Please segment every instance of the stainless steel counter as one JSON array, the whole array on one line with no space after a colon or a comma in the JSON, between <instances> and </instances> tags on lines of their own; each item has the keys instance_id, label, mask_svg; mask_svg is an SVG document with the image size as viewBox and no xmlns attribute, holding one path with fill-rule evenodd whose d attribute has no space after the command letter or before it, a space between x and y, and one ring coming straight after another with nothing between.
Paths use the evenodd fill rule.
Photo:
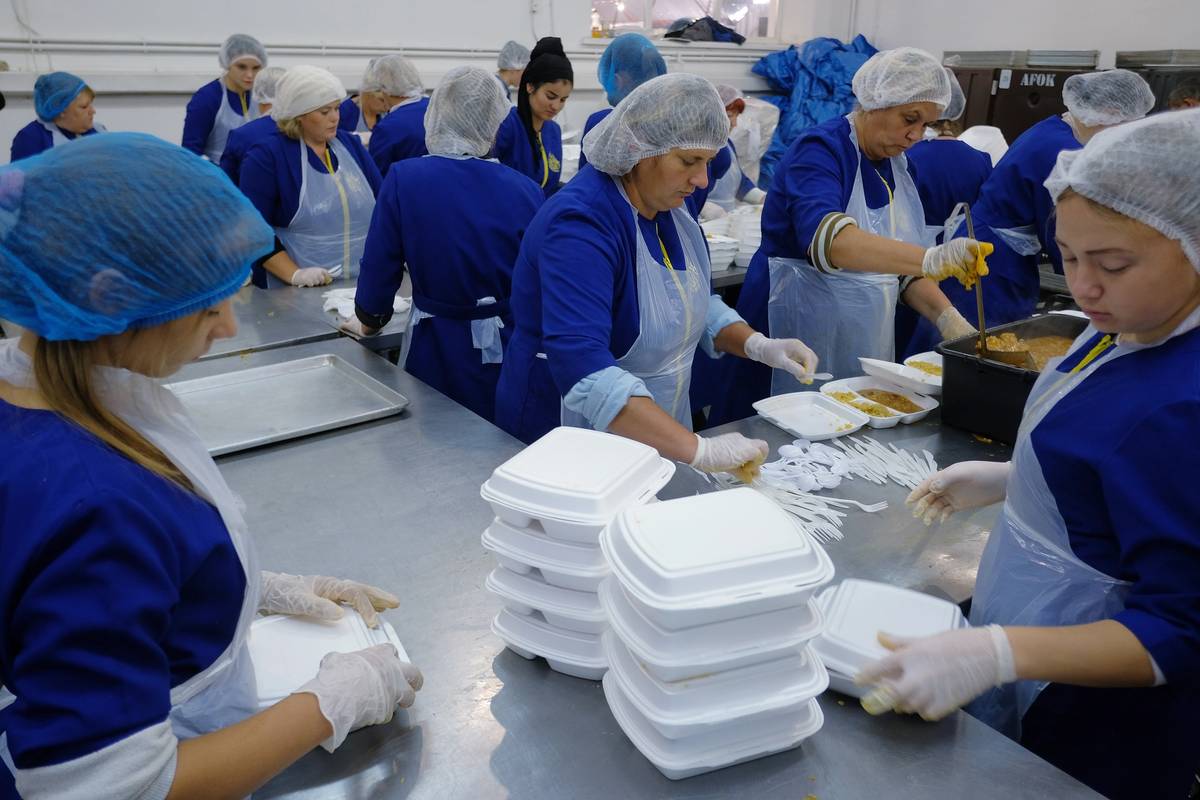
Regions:
<instances>
[{"instance_id":1,"label":"stainless steel counter","mask_svg":"<svg viewBox=\"0 0 1200 800\"><path fill-rule=\"evenodd\" d=\"M714 270L711 274L710 278L712 289L717 290L733 286L739 286L743 284L746 277L747 269L736 267L731 265L728 269Z\"/></svg>"},{"instance_id":2,"label":"stainless steel counter","mask_svg":"<svg viewBox=\"0 0 1200 800\"><path fill-rule=\"evenodd\" d=\"M506 651L488 627L500 604L481 587L493 564L478 540L491 515L477 490L495 466L519 450L519 443L346 338L191 365L181 378L333 352L409 397L412 405L399 417L222 458L221 471L248 503L247 517L267 569L348 576L387 587L401 596L401 609L387 613L426 679L415 706L389 724L354 733L335 755L314 751L261 789L255 798L358 798L696 798L929 798L1098 797L1072 779L963 713L935 725L896 716L870 718L852 701L827 692L820 701L827 718L823 730L798 750L680 782L667 781L630 745L608 711L599 684L564 676ZM872 515L852 511L843 541L828 547L841 576L874 577L960 599L968 595L989 514L979 514L963 527L925 530L902 510L903 489L850 482L836 493L858 499L889 499L894 508ZM969 457L1004 457L1004 451L928 423L879 433L880 440L901 439L926 446L944 463ZM677 496L704 488L704 480L682 468L662 496ZM791 438L760 420L727 425L781 444Z\"/></svg>"}]
</instances>

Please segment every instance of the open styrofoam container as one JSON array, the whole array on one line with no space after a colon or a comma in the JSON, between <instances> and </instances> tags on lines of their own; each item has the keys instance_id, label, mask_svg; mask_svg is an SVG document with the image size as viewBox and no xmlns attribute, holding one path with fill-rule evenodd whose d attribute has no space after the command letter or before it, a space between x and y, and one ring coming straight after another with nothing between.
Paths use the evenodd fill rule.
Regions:
<instances>
[{"instance_id":1,"label":"open styrofoam container","mask_svg":"<svg viewBox=\"0 0 1200 800\"><path fill-rule=\"evenodd\" d=\"M599 635L583 633L555 627L539 618L537 613L530 615L519 615L503 608L492 623L492 631L507 644L508 649L525 659L543 657L552 669L561 673L588 680L599 680L608 668Z\"/></svg>"},{"instance_id":2,"label":"open styrofoam container","mask_svg":"<svg viewBox=\"0 0 1200 800\"><path fill-rule=\"evenodd\" d=\"M250 626L247 645L255 673L259 707L266 708L285 698L317 675L322 658L331 652L346 653L381 644L393 644L402 661L410 661L393 627L381 618L379 628L370 628L356 611L345 607L343 616L337 621L323 621L301 616L275 615L258 618Z\"/></svg>"},{"instance_id":3,"label":"open styrofoam container","mask_svg":"<svg viewBox=\"0 0 1200 800\"><path fill-rule=\"evenodd\" d=\"M638 750L668 779L678 780L792 749L819 731L823 724L823 715L816 699L806 701L794 712L780 714L752 725L732 724L715 728L709 732L678 739L668 739L656 730L625 694L610 671L603 679L603 689L611 712L622 730Z\"/></svg>"},{"instance_id":4,"label":"open styrofoam container","mask_svg":"<svg viewBox=\"0 0 1200 800\"><path fill-rule=\"evenodd\" d=\"M922 593L887 584L856 579L847 579L837 586L828 588L817 598L826 619L825 629L812 643L812 648L830 672L849 680L849 684L843 691L854 696L862 696L870 688L853 686L853 677L866 665L886 655L888 651L877 641L878 632L884 632L905 637L922 637L964 627L966 622L959 607L951 602Z\"/></svg>"},{"instance_id":5,"label":"open styrofoam container","mask_svg":"<svg viewBox=\"0 0 1200 800\"><path fill-rule=\"evenodd\" d=\"M884 379L910 392L927 395L937 395L941 393L942 384L941 380L918 369L887 361L862 357L858 358L865 374Z\"/></svg>"},{"instance_id":6,"label":"open styrofoam container","mask_svg":"<svg viewBox=\"0 0 1200 800\"><path fill-rule=\"evenodd\" d=\"M552 625L570 630L599 635L607 626L606 617L596 594L566 589L548 584L536 571L524 575L513 572L503 567L498 567L490 573L484 587L501 598L506 608L518 614L527 615L538 612Z\"/></svg>"},{"instance_id":7,"label":"open styrofoam container","mask_svg":"<svg viewBox=\"0 0 1200 800\"><path fill-rule=\"evenodd\" d=\"M932 398L894 384L885 379L873 376L859 376L829 382L821 387L821 393L844 392L848 391L858 394L867 389L877 389L901 395L908 399L921 408L918 412L905 413L889 408L895 414L891 417L885 418L869 416L869 426L876 428L889 428L901 423L910 424L920 421L939 406L939 402ZM861 398L870 402L876 402L865 397Z\"/></svg>"},{"instance_id":8,"label":"open styrofoam container","mask_svg":"<svg viewBox=\"0 0 1200 800\"><path fill-rule=\"evenodd\" d=\"M856 432L872 419L866 414L843 404L817 391L801 391L766 398L754 403L753 407L761 416L794 436L811 441L821 441Z\"/></svg>"},{"instance_id":9,"label":"open styrofoam container","mask_svg":"<svg viewBox=\"0 0 1200 800\"><path fill-rule=\"evenodd\" d=\"M616 579L610 576L600 585L599 598L609 625L651 676L662 681L677 681L781 658L796 652L820 632L824 622L815 602L756 615L673 631L664 629L642 616L630 602Z\"/></svg>"},{"instance_id":10,"label":"open styrofoam container","mask_svg":"<svg viewBox=\"0 0 1200 800\"><path fill-rule=\"evenodd\" d=\"M610 669L626 696L649 722L666 738L675 739L705 733L717 727L733 724L748 726L757 724L775 715L789 712L821 693L828 687L829 679L825 668L818 659L803 648L784 658L683 681L661 682L649 675L610 629L602 635L604 650Z\"/></svg>"},{"instance_id":11,"label":"open styrofoam container","mask_svg":"<svg viewBox=\"0 0 1200 800\"><path fill-rule=\"evenodd\" d=\"M669 481L675 470L674 463L661 457L654 448L620 436L582 428L560 427L553 430L498 467L481 487L481 496L490 504L497 515L515 527L525 527L539 519L549 536L594 542L596 534L617 512L628 506L646 502Z\"/></svg>"},{"instance_id":12,"label":"open styrofoam container","mask_svg":"<svg viewBox=\"0 0 1200 800\"><path fill-rule=\"evenodd\" d=\"M497 518L481 537L482 546L491 552L503 567L520 574L527 574L533 569L539 570L542 578L550 585L582 592L596 592L600 582L610 572L599 547L554 539L532 528L516 528Z\"/></svg>"},{"instance_id":13,"label":"open styrofoam container","mask_svg":"<svg viewBox=\"0 0 1200 800\"><path fill-rule=\"evenodd\" d=\"M664 629L675 630L806 604L820 586L832 579L835 570L826 552L798 527L792 517L769 498L748 487L692 496L625 510L604 530L600 536L601 549L630 600L642 615Z\"/></svg>"},{"instance_id":14,"label":"open styrofoam container","mask_svg":"<svg viewBox=\"0 0 1200 800\"><path fill-rule=\"evenodd\" d=\"M942 355L935 351L928 351L910 356L903 361L904 365L913 369L918 369L912 366L914 362L920 362L944 368L944 360ZM927 389L925 393L930 394L938 394L942 386L942 376L927 375L927 380L931 383L931 388Z\"/></svg>"}]
</instances>

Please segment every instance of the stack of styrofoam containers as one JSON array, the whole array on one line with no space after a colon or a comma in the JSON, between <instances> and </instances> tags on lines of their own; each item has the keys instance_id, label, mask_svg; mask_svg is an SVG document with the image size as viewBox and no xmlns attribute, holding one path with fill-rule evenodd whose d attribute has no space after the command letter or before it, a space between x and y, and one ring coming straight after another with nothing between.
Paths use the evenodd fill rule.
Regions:
<instances>
[{"instance_id":1,"label":"stack of styrofoam containers","mask_svg":"<svg viewBox=\"0 0 1200 800\"><path fill-rule=\"evenodd\" d=\"M954 603L919 592L887 584L856 579L849 579L825 590L816 599L826 621L825 629L813 643L813 650L826 666L832 689L856 697L863 697L871 688L855 685L853 678L864 667L888 654L876 637L882 632L904 637L923 637L963 627L967 624L959 607Z\"/></svg>"},{"instance_id":2,"label":"stack of styrofoam containers","mask_svg":"<svg viewBox=\"0 0 1200 800\"><path fill-rule=\"evenodd\" d=\"M740 244L737 239L727 236L711 234L713 235L706 235L709 251L711 267L713 271L725 270L730 266L740 249Z\"/></svg>"},{"instance_id":3,"label":"stack of styrofoam containers","mask_svg":"<svg viewBox=\"0 0 1200 800\"><path fill-rule=\"evenodd\" d=\"M600 637L607 624L597 596L598 587L609 571L597 542L600 531L622 510L650 502L675 472L675 466L650 447L623 437L585 429L558 427L497 468L481 488L481 494L497 516L482 536L482 545L494 555L499 565L488 577L485 586L505 603L491 627L510 649L525 658L544 657L554 671L597 681L607 668Z\"/></svg>"},{"instance_id":4,"label":"stack of styrofoam containers","mask_svg":"<svg viewBox=\"0 0 1200 800\"><path fill-rule=\"evenodd\" d=\"M761 218L762 206L756 205L741 205L729 215L730 223L728 235L739 240L739 248L733 262L737 267L744 268L749 266L750 261L761 245Z\"/></svg>"},{"instance_id":5,"label":"stack of styrofoam containers","mask_svg":"<svg viewBox=\"0 0 1200 800\"><path fill-rule=\"evenodd\" d=\"M822 629L822 618L812 595L834 577L831 560L776 503L751 488L740 488L627 509L602 532L599 542L613 574L601 585L600 596L610 627L602 637L610 668L602 684L612 713L633 744L668 778L679 779L796 747L820 729L824 719L815 698L828 687L828 675L808 644Z\"/></svg>"}]
</instances>

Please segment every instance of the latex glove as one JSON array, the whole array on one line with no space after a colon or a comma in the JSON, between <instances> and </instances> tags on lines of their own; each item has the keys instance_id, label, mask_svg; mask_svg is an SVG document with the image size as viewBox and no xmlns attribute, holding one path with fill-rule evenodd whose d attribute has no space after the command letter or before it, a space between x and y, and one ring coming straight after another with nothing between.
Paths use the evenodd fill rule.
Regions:
<instances>
[{"instance_id":1,"label":"latex glove","mask_svg":"<svg viewBox=\"0 0 1200 800\"><path fill-rule=\"evenodd\" d=\"M785 370L803 384L811 384L818 364L818 356L799 339L771 339L756 331L744 343L744 349L748 358L772 367Z\"/></svg>"},{"instance_id":2,"label":"latex glove","mask_svg":"<svg viewBox=\"0 0 1200 800\"><path fill-rule=\"evenodd\" d=\"M395 596L379 588L358 582L323 576L301 576L263 571L259 608L260 612L310 617L331 621L340 619L344 613L339 603L346 603L352 606L372 629L378 626L378 611L398 607L400 601Z\"/></svg>"},{"instance_id":3,"label":"latex glove","mask_svg":"<svg viewBox=\"0 0 1200 800\"><path fill-rule=\"evenodd\" d=\"M727 213L724 208L710 201L705 203L700 212L699 218L701 222L708 221L724 217Z\"/></svg>"},{"instance_id":4,"label":"latex glove","mask_svg":"<svg viewBox=\"0 0 1200 800\"><path fill-rule=\"evenodd\" d=\"M321 747L332 753L339 747L349 733L357 729L390 721L397 706L410 707L415 700L415 693L423 686L423 675L414 665L400 660L394 645L383 644L350 653L329 653L322 659L317 676L295 691L316 695L321 713L331 723L333 734L321 743Z\"/></svg>"},{"instance_id":5,"label":"latex glove","mask_svg":"<svg viewBox=\"0 0 1200 800\"><path fill-rule=\"evenodd\" d=\"M373 336L379 334L379 329L366 327L357 317L351 317L342 321L339 327L340 330L358 338L363 338Z\"/></svg>"},{"instance_id":6,"label":"latex glove","mask_svg":"<svg viewBox=\"0 0 1200 800\"><path fill-rule=\"evenodd\" d=\"M744 202L759 205L765 204L766 192L756 187L754 187L746 192L742 199Z\"/></svg>"},{"instance_id":7,"label":"latex glove","mask_svg":"<svg viewBox=\"0 0 1200 800\"><path fill-rule=\"evenodd\" d=\"M697 451L689 465L705 472L727 472L754 462L762 463L769 453L769 446L764 440L750 439L739 433L728 433L709 438L697 436Z\"/></svg>"},{"instance_id":8,"label":"latex glove","mask_svg":"<svg viewBox=\"0 0 1200 800\"><path fill-rule=\"evenodd\" d=\"M955 238L946 243L930 247L924 255L922 271L925 277L938 281L951 277L958 279L967 289L973 288L976 278L989 274L984 258L993 252L994 247L991 243L965 238Z\"/></svg>"},{"instance_id":9,"label":"latex glove","mask_svg":"<svg viewBox=\"0 0 1200 800\"><path fill-rule=\"evenodd\" d=\"M913 506L913 516L924 521L926 525L931 525L934 520L945 521L952 513L986 506L1004 500L1006 493L1006 486L1012 462L969 461L956 463L929 476L907 496L906 504Z\"/></svg>"},{"instance_id":10,"label":"latex glove","mask_svg":"<svg viewBox=\"0 0 1200 800\"><path fill-rule=\"evenodd\" d=\"M873 715L891 710L917 714L929 721L941 719L972 700L990 688L1014 681L1016 676L1011 646L1002 626L990 625L985 627L955 630L920 638L895 637L881 632L878 637L880 643L893 652L863 668L854 679L856 684L875 688L861 700L862 707Z\"/></svg>"},{"instance_id":11,"label":"latex glove","mask_svg":"<svg viewBox=\"0 0 1200 800\"><path fill-rule=\"evenodd\" d=\"M943 311L938 317L936 325L943 341L948 341L959 338L976 335L978 331L955 307L951 306Z\"/></svg>"},{"instance_id":12,"label":"latex glove","mask_svg":"<svg viewBox=\"0 0 1200 800\"><path fill-rule=\"evenodd\" d=\"M292 285L298 287L313 287L325 285L333 282L333 275L328 270L318 267L309 267L307 268L299 268L292 275L290 280Z\"/></svg>"}]
</instances>

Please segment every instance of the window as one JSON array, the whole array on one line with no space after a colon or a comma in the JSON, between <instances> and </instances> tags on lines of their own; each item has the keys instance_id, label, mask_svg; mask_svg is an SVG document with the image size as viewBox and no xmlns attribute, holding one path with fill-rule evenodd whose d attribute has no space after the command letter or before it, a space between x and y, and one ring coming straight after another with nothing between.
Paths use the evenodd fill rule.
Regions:
<instances>
[{"instance_id":1,"label":"window","mask_svg":"<svg viewBox=\"0 0 1200 800\"><path fill-rule=\"evenodd\" d=\"M630 31L661 36L673 27L679 27L706 16L710 16L748 39L777 39L776 21L779 0L592 0L591 27L594 36L615 36Z\"/></svg>"}]
</instances>

